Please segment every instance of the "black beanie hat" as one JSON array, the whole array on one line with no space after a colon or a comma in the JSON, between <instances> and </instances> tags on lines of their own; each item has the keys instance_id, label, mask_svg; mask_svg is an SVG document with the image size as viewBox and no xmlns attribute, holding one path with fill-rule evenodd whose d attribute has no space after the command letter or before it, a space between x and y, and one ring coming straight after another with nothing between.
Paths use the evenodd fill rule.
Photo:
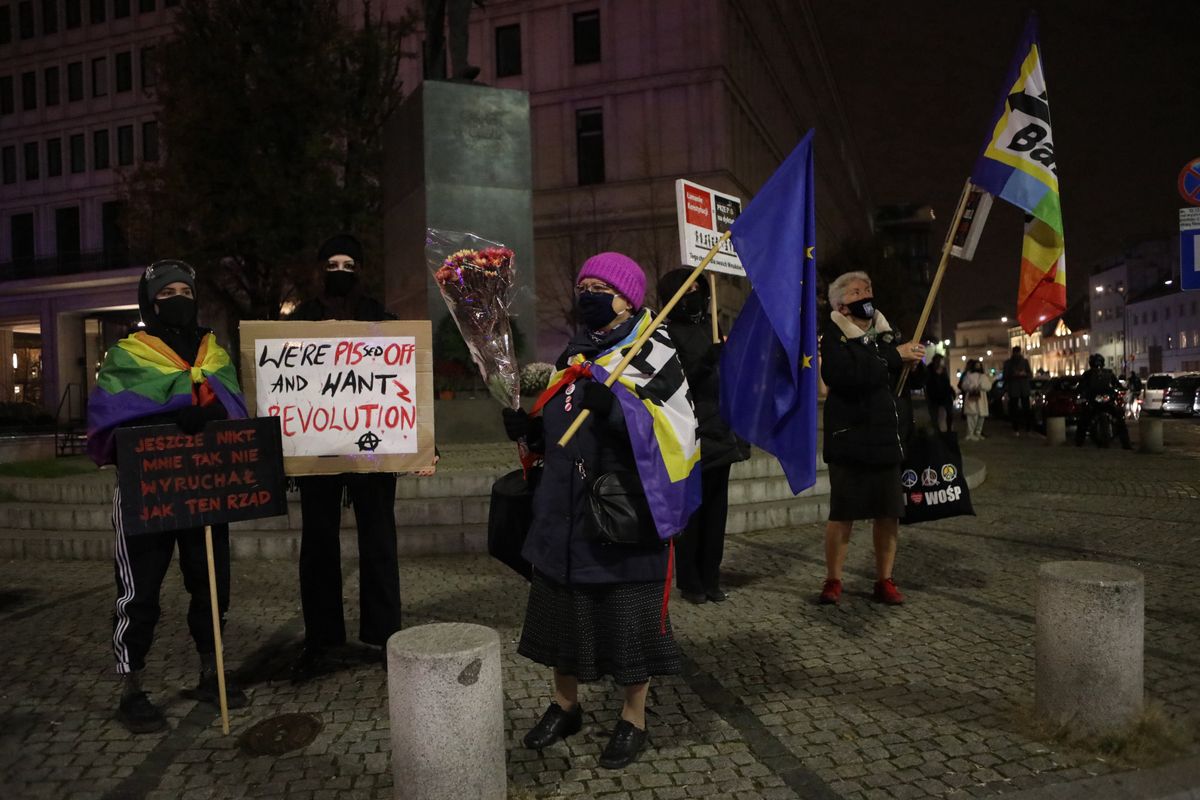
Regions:
<instances>
[{"instance_id":1,"label":"black beanie hat","mask_svg":"<svg viewBox=\"0 0 1200 800\"><path fill-rule=\"evenodd\" d=\"M362 263L363 256L362 247L359 241L351 235L346 233L340 233L326 240L319 249L317 257L319 261L325 262L335 255L344 255L350 257L358 265Z\"/></svg>"}]
</instances>

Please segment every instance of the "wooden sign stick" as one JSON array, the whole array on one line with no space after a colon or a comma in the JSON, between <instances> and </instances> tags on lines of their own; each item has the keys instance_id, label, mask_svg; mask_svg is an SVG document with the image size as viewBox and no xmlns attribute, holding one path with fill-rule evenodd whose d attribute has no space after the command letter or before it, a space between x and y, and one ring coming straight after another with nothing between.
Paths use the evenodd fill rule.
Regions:
<instances>
[{"instance_id":1,"label":"wooden sign stick","mask_svg":"<svg viewBox=\"0 0 1200 800\"><path fill-rule=\"evenodd\" d=\"M228 736L230 731L223 658L223 648L221 634L220 618L211 526L205 525L205 539L213 630L214 635L216 667L218 683L220 709L223 734Z\"/></svg>"},{"instance_id":2,"label":"wooden sign stick","mask_svg":"<svg viewBox=\"0 0 1200 800\"><path fill-rule=\"evenodd\" d=\"M637 355L653 333L660 325L693 283L697 280L714 257L718 254L720 247L731 235L731 231L727 229L659 313L650 323L648 327L630 347L625 356L610 373L604 385L611 387L617 380L631 361ZM565 447L591 413L584 408L557 443L561 447Z\"/></svg>"},{"instance_id":3,"label":"wooden sign stick","mask_svg":"<svg viewBox=\"0 0 1200 800\"><path fill-rule=\"evenodd\" d=\"M710 312L713 342L720 343L720 336L718 318L717 287L715 273L709 272L708 278L710 293Z\"/></svg>"}]
</instances>

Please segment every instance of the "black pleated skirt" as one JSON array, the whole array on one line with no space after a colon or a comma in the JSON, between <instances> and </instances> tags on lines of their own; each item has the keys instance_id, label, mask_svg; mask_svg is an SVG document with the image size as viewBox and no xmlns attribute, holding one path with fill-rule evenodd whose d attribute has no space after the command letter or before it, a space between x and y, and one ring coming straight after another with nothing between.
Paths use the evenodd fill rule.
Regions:
<instances>
[{"instance_id":1,"label":"black pleated skirt","mask_svg":"<svg viewBox=\"0 0 1200 800\"><path fill-rule=\"evenodd\" d=\"M584 584L566 585L557 583L534 571L518 653L538 663L554 668L561 674L575 676L580 682L588 682L611 676L617 684L625 686L643 683L653 676L680 673L682 660L667 617L665 635L660 626L663 585L659 583Z\"/></svg>"}]
</instances>

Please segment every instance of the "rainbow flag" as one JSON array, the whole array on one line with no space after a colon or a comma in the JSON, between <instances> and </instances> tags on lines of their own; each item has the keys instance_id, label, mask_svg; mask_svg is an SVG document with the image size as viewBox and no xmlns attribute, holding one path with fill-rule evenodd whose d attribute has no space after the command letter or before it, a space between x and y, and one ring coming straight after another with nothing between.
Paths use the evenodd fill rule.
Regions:
<instances>
[{"instance_id":1,"label":"rainbow flag","mask_svg":"<svg viewBox=\"0 0 1200 800\"><path fill-rule=\"evenodd\" d=\"M660 538L667 539L681 531L701 502L700 443L686 379L667 331L659 326L611 388L621 406L642 485ZM604 382L632 344L642 335L651 322L651 312L644 309L630 333L614 347L593 359L591 371L595 380ZM577 353L567 367L582 365L586 359ZM566 369L551 376L548 386L553 386L562 378Z\"/></svg>"},{"instance_id":2,"label":"rainbow flag","mask_svg":"<svg viewBox=\"0 0 1200 800\"><path fill-rule=\"evenodd\" d=\"M976 163L971 178L974 184L1024 210L1030 215L1023 244L1016 316L1026 332L1031 332L1045 322L1060 315L1066 307L1065 243L1048 98L1037 31L1036 15L1030 14L1005 82L1005 92L994 114L990 137Z\"/></svg>"},{"instance_id":3,"label":"rainbow flag","mask_svg":"<svg viewBox=\"0 0 1200 800\"><path fill-rule=\"evenodd\" d=\"M88 404L87 452L98 465L114 463L116 428L142 418L175 411L192 404L207 405L215 400L220 401L232 419L248 418L234 366L227 352L217 344L215 335L209 332L201 342L194 366L184 361L160 339L145 332L137 332L120 341L107 352Z\"/></svg>"}]
</instances>

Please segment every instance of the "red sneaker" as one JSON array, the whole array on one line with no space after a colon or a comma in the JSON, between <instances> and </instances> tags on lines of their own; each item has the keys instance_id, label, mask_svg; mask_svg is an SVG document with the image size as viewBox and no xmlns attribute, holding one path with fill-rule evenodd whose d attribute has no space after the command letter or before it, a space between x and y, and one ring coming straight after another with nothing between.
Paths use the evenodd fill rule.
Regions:
<instances>
[{"instance_id":1,"label":"red sneaker","mask_svg":"<svg viewBox=\"0 0 1200 800\"><path fill-rule=\"evenodd\" d=\"M875 582L873 599L877 602L892 605L900 605L905 602L905 598L899 590L892 578Z\"/></svg>"},{"instance_id":2,"label":"red sneaker","mask_svg":"<svg viewBox=\"0 0 1200 800\"><path fill-rule=\"evenodd\" d=\"M819 597L819 603L824 604L838 604L843 589L841 580L835 579L827 579L824 584L822 591Z\"/></svg>"}]
</instances>

